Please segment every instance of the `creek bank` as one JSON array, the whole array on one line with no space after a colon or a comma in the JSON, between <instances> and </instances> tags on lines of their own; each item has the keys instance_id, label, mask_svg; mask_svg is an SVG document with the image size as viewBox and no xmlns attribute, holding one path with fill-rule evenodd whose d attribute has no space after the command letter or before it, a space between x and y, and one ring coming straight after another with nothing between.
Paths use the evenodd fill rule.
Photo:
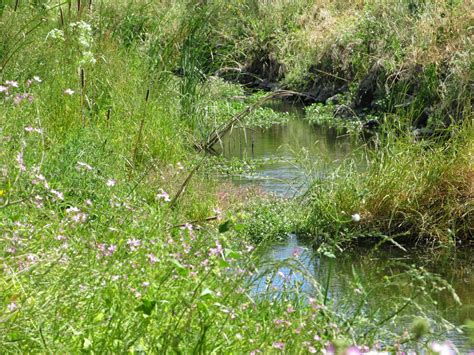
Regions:
<instances>
[{"instance_id":1,"label":"creek bank","mask_svg":"<svg viewBox=\"0 0 474 355\"><path fill-rule=\"evenodd\" d=\"M387 68L382 61L377 61L365 71L356 70L342 59L329 55L324 55L318 63L310 65L306 73L297 84L286 84L287 71L285 65L276 59L272 52L263 49L257 52L239 72L220 74L224 79L241 84L245 87L254 90L273 91L279 89L293 90L299 93L284 99L293 102L298 102L306 106L316 103L334 106L333 117L345 120L359 120L365 123L366 128L372 129L377 127L382 116L393 114L409 118L410 124L417 135L432 135L434 128L447 128L453 123L459 123L472 109L472 88L466 87L463 96L453 94L445 98L438 88L448 79L450 73L448 64L439 65L431 64L424 65L414 64L406 67L394 69Z\"/></svg>"}]
</instances>

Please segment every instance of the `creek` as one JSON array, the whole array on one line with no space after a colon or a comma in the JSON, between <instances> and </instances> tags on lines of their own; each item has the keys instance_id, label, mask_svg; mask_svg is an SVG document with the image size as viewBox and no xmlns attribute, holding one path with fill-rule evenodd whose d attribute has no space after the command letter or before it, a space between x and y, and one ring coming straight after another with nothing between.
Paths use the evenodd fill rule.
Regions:
<instances>
[{"instance_id":1,"label":"creek","mask_svg":"<svg viewBox=\"0 0 474 355\"><path fill-rule=\"evenodd\" d=\"M474 319L474 258L468 251L453 253L433 253L424 251L404 252L397 248L385 248L378 250L363 249L345 253L334 258L324 256L315 252L311 244L295 235L289 235L286 240L273 242L266 247L262 256L270 261L282 261L292 257L297 249L302 264L320 284L324 283L328 280L329 301L338 304L349 313L354 306L350 301L358 291L355 279L362 280L362 286L372 290L367 312L378 307L391 307L390 298L407 296L411 287L383 288L385 275L401 272L400 265L422 267L441 276L452 285L463 305L456 304L448 291L433 292L431 302L423 304L422 312L434 319L441 317L456 326L462 326L466 321ZM274 125L267 129L234 129L214 148L225 157L260 161L253 174L232 176L230 181L239 186L257 185L266 192L289 198L299 195L315 176L323 178L336 169L347 156L354 153L360 169L364 167L364 152L359 139L339 130L309 124L303 119L304 110L281 102L270 106L275 110L291 113L292 118L285 125ZM466 335L453 330L445 334L455 345L461 353L468 352L468 341ZM420 314L400 314L395 323L399 329L409 329L412 319ZM293 273L294 281L299 283L303 291L311 294L312 286L301 274ZM270 283L274 290L282 289L284 282L275 276ZM286 266L279 270L280 275L288 275L292 273ZM262 283L256 286L256 291L262 291L266 286ZM436 329L438 324L432 324Z\"/></svg>"}]
</instances>

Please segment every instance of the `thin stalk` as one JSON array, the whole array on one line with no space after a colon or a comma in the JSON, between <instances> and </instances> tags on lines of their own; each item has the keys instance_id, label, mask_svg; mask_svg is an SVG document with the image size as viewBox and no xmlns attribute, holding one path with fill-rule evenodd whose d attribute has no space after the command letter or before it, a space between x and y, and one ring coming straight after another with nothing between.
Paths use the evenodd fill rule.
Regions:
<instances>
[{"instance_id":1,"label":"thin stalk","mask_svg":"<svg viewBox=\"0 0 474 355\"><path fill-rule=\"evenodd\" d=\"M138 133L136 142L134 148L132 158L133 166L137 166L136 165L137 156L140 145L142 138L143 130L146 114L146 108L149 97L150 91L148 88L146 93L145 100L145 105L144 107L142 119L141 119Z\"/></svg>"},{"instance_id":2,"label":"thin stalk","mask_svg":"<svg viewBox=\"0 0 474 355\"><path fill-rule=\"evenodd\" d=\"M85 112L85 108L84 110L85 102L85 75L84 70L82 67L80 70L80 76L81 96L81 108L82 124L84 128L86 123Z\"/></svg>"}]
</instances>

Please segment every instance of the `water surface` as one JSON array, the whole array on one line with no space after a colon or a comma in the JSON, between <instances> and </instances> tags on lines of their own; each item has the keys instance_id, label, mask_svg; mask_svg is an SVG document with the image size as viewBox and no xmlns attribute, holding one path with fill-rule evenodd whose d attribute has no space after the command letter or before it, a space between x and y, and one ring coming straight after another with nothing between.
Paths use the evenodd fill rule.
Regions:
<instances>
[{"instance_id":1,"label":"water surface","mask_svg":"<svg viewBox=\"0 0 474 355\"><path fill-rule=\"evenodd\" d=\"M391 297L408 296L413 290L409 285L399 288L384 289L383 280L385 275L403 272L406 266L424 267L429 271L440 275L452 285L460 298L462 305L456 303L449 292L432 292L433 300L424 305L424 311L435 318L441 315L455 326L462 326L467 320L474 319L474 259L469 250L450 255L401 252L397 247L376 252L369 250L359 250L339 255L334 259L322 256L314 251L311 245L291 234L286 241L274 243L266 247L262 257L270 261L277 261L292 258L296 249L301 252L299 259L316 280L323 285L329 279L328 293L330 302L339 303L349 313L354 306L350 301L357 293L355 279L360 278L363 282L363 287L374 289L369 307L376 309L383 306ZM214 148L226 157L262 161L253 175L233 176L232 181L239 186L252 184L260 186L265 191L289 198L304 190L312 176L324 177L336 169L347 156L352 155L362 169L364 165L364 156L360 141L344 132L309 124L303 118L303 110L280 103L275 109L291 113L295 118L284 125L276 125L266 129L235 129ZM466 336L451 330L448 335L462 353L467 352L468 345ZM310 295L314 290L312 284L300 275L294 274L294 282L300 283L302 290ZM402 314L395 325L401 328L408 328L412 318L418 314ZM271 281L270 288L277 291L285 284L284 277L275 276ZM255 288L256 292L268 291L268 286L263 279ZM291 274L290 268L282 267L279 271L281 276ZM317 171L312 171L308 178L308 171L303 168L306 164L311 167L317 166Z\"/></svg>"}]
</instances>

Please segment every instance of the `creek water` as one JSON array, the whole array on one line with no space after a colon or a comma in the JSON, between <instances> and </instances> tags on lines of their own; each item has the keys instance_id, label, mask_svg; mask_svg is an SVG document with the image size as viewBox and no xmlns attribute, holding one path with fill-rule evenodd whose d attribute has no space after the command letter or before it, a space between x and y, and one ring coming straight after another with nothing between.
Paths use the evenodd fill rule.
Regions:
<instances>
[{"instance_id":1,"label":"creek water","mask_svg":"<svg viewBox=\"0 0 474 355\"><path fill-rule=\"evenodd\" d=\"M413 252L409 253L393 248L375 251L364 249L345 253L334 259L315 252L311 244L295 235L290 235L286 240L274 242L265 247L262 258L275 262L291 259L296 251L299 255L298 260L318 283L325 283L329 279L328 288L329 301L337 304L350 313L355 306L354 302L360 287L371 290L371 299L365 311L369 314L373 310L393 306L390 300L409 296L413 290L408 283L398 288L384 286L385 275L403 274L404 267L410 265L423 268L440 276L451 284L461 300L461 305L455 302L451 294L445 290L440 292L430 289L429 282L426 288L433 298L428 302L421 302L423 307L418 314L400 314L392 326L409 329L412 320L423 313L434 319L441 317L457 327L461 326L469 320L474 320L474 257L468 250L454 254ZM318 166L317 170L311 171L311 177L319 176L323 178L335 170L348 155L356 152L356 161L360 160L360 169L364 167L363 150L359 141L352 136L339 131L310 124L303 119L304 111L300 108L279 103L271 107L282 112L290 112L293 118L286 124L273 126L267 129L236 129L222 139L222 143L214 148L226 157L260 161L254 174L231 176L233 183L239 186L258 185L265 191L284 197L292 197L302 192L309 184L308 172L303 166ZM440 338L449 338L461 353L468 353L468 336L451 329ZM281 267L274 275L283 275L274 277L270 284L271 288L277 291L283 288L285 276L291 274L289 267ZM293 273L293 281L300 284L302 290L310 295L314 290L311 283L299 273ZM262 291L270 286L263 281L256 286L256 291ZM431 324L435 328L440 329L441 324Z\"/></svg>"}]
</instances>

